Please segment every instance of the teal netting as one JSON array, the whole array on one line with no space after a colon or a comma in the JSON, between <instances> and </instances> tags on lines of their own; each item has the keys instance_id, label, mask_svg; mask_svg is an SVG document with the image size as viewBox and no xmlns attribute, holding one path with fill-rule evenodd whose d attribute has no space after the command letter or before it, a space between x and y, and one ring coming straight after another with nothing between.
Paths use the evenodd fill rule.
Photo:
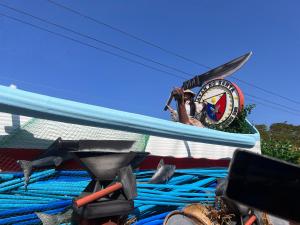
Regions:
<instances>
[{"instance_id":1,"label":"teal netting","mask_svg":"<svg viewBox=\"0 0 300 225\"><path fill-rule=\"evenodd\" d=\"M73 124L54 121L34 118L18 119L18 116L12 117L13 115L1 113L0 117L4 119L0 124L12 120L11 126L7 126L0 136L0 148L11 148L34 149L47 149L56 139L60 137L64 140L81 140L85 139L92 140L131 140L136 142L133 145L130 150L135 151L144 151L148 140L148 135L145 135L114 130ZM18 126L14 125L16 122Z\"/></svg>"}]
</instances>

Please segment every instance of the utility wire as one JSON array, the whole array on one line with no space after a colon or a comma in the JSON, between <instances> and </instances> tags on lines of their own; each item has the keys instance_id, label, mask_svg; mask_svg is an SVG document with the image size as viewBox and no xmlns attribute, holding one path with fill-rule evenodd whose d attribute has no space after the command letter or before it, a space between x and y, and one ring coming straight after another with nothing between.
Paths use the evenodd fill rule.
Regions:
<instances>
[{"instance_id":1,"label":"utility wire","mask_svg":"<svg viewBox=\"0 0 300 225\"><path fill-rule=\"evenodd\" d=\"M18 22L28 25L37 29L42 30L57 36L67 39L85 46L96 49L97 50L123 59L132 63L138 64L156 71L158 71L169 75L180 79L185 79L187 78L168 72L149 65L143 63L135 60L118 54L96 46L90 44L71 37L65 35L42 27L31 23L3 13L0 13L1 16L5 17Z\"/></svg>"},{"instance_id":2,"label":"utility wire","mask_svg":"<svg viewBox=\"0 0 300 225\"><path fill-rule=\"evenodd\" d=\"M79 32L69 28L50 21L33 15L29 13L24 11L7 5L0 2L0 5L22 14L26 15L38 20L57 27L66 30L70 32L89 39L93 40L97 42L116 49L122 51L126 53L143 59L144 60L157 64L176 71L182 73L189 75L193 75L174 67L170 66L156 61L151 59L135 53L104 41L102 41L96 38ZM252 84L232 76L232 78L240 82L256 88L261 90L269 94L275 95L280 97L286 100L291 101L297 104L300 104L300 102L293 100L264 89ZM54 1L50 0L48 0L49 2L54 3ZM213 68L207 67L208 68L212 69Z\"/></svg>"},{"instance_id":3,"label":"utility wire","mask_svg":"<svg viewBox=\"0 0 300 225\"><path fill-rule=\"evenodd\" d=\"M19 13L23 14L43 22L57 27L70 32L89 39L93 40L97 42L116 49L124 52L151 62L167 68L172 69L178 72L183 73L187 75L193 75L174 67L170 66L153 60L125 49L122 48L116 45L111 44L107 42L105 42L96 38L82 33L77 31L61 25L50 21L40 17L36 16L24 11L10 6L2 3L1 1L0 4L3 7L8 8ZM232 76L232 78L248 85L253 85L240 79L236 78ZM55 2L51 0L47 0L53 3ZM270 92L271 94L275 94L276 93ZM280 97L284 98L284 95ZM293 102L297 103L297 100ZM211 69L213 68L207 67ZM256 86L256 88L260 88L258 87ZM264 92L264 89L260 89L263 90Z\"/></svg>"},{"instance_id":4,"label":"utility wire","mask_svg":"<svg viewBox=\"0 0 300 225\"><path fill-rule=\"evenodd\" d=\"M46 0L50 3L65 10L69 11L84 18L94 22L100 25L106 26L108 28L118 32L124 35L144 43L148 45L158 49L169 54L177 57L194 64L198 65L207 69L212 69L212 67L206 65L198 62L185 56L179 54L175 52L171 51L151 42L137 36L133 34L106 23L104 22L82 13L81 12L67 6L59 3L53 0ZM247 85L265 92L266 93L273 95L296 104L300 104L300 102L284 96L278 94L274 92L270 91L266 89L250 83L242 80L233 76L231 76L232 78L241 82Z\"/></svg>"},{"instance_id":5,"label":"utility wire","mask_svg":"<svg viewBox=\"0 0 300 225\"><path fill-rule=\"evenodd\" d=\"M38 84L22 80L4 76L1 75L0 78L5 80L12 81L25 84L26 85L40 87L45 88L51 90L53 90L70 94L74 94L76 95L79 93L72 91L68 91L58 88L47 85L42 84ZM257 101L257 96L250 95L246 93L243 93L254 100L253 103L258 104L258 105L274 109L280 111L287 112L287 113L299 116L300 114L293 110L293 111L286 110L279 107L276 106L278 105L266 105L265 102L261 102ZM93 97L95 96L88 95L84 95L87 97ZM270 101L270 104L277 104L275 103ZM81 95L78 95L78 97L82 97L82 93ZM265 101L264 99L261 100ZM283 105L282 106L283 108Z\"/></svg>"},{"instance_id":6,"label":"utility wire","mask_svg":"<svg viewBox=\"0 0 300 225\"><path fill-rule=\"evenodd\" d=\"M164 52L190 62L196 64L205 68L210 69L210 67L195 61L184 56L178 54L153 43L139 37L130 33L113 26L94 18L90 16L84 14L78 11L64 5L52 0L48 0L48 2L71 12L87 19L96 23L100 25L106 26L108 28L118 32L124 35L144 43L155 48L159 49Z\"/></svg>"},{"instance_id":7,"label":"utility wire","mask_svg":"<svg viewBox=\"0 0 300 225\"><path fill-rule=\"evenodd\" d=\"M76 95L79 97L85 96L86 97L91 98L93 97L94 99L94 96L88 95L83 93L77 94L79 93L74 91L63 89L62 89L47 85L43 84L38 84L31 82L26 81L14 78L6 76L0 75L0 79L2 80L6 80L10 82L13 82L19 84L19 83L22 84L34 87L40 87L44 89L53 90L51 91L56 91L69 94ZM97 99L99 99L98 96Z\"/></svg>"},{"instance_id":8,"label":"utility wire","mask_svg":"<svg viewBox=\"0 0 300 225\"><path fill-rule=\"evenodd\" d=\"M78 97L82 97L82 93L80 96L77 92L72 91L68 91L58 88L47 85L42 84L38 84L26 81L13 78L4 76L1 75L0 78L5 80L12 81L25 84L31 86L32 86L40 87L61 92L78 95L79 96ZM291 111L287 110L271 105L265 104L265 102L261 102L257 101L257 97L256 96L252 96L245 93L244 94L254 99L253 103L257 104L264 107L271 108L278 111L282 111L293 115L299 116L300 114L294 111ZM95 96L87 95L83 95L85 96L90 98ZM273 101L271 104L275 104Z\"/></svg>"},{"instance_id":9,"label":"utility wire","mask_svg":"<svg viewBox=\"0 0 300 225\"><path fill-rule=\"evenodd\" d=\"M142 59L164 67L191 76L192 74L186 72L175 67L164 64L157 61L135 53L131 51L125 49L113 44L101 40L96 38L89 35L87 35L72 29L40 17L33 15L32 14L16 8L10 6L5 4L2 3L4 2L0 2L1 6L9 9L27 16L31 17L35 19L54 26L72 33L91 40L95 41L99 43L110 47L126 53Z\"/></svg>"},{"instance_id":10,"label":"utility wire","mask_svg":"<svg viewBox=\"0 0 300 225\"><path fill-rule=\"evenodd\" d=\"M244 95L245 95L251 98L261 100L268 103L276 106L277 107L281 107L285 110L288 110L296 113L300 113L300 111L295 110L295 109L279 103L268 100L254 95L244 92L243 91Z\"/></svg>"},{"instance_id":11,"label":"utility wire","mask_svg":"<svg viewBox=\"0 0 300 225\"><path fill-rule=\"evenodd\" d=\"M283 110L282 108L275 107L271 105L266 104L266 103L255 100L252 101L252 102L257 105L268 108L279 111L283 112L299 117L300 115L300 114L292 112L287 110Z\"/></svg>"},{"instance_id":12,"label":"utility wire","mask_svg":"<svg viewBox=\"0 0 300 225\"><path fill-rule=\"evenodd\" d=\"M261 106L273 109L278 111L282 111L288 113L299 117L300 115L299 113L297 113L287 110L281 109L283 108L276 107L267 103L259 101L258 100L253 98L252 102Z\"/></svg>"},{"instance_id":13,"label":"utility wire","mask_svg":"<svg viewBox=\"0 0 300 225\"><path fill-rule=\"evenodd\" d=\"M269 94L274 95L281 98L294 103L296 104L300 104L300 102L286 97L278 94L276 93L262 88L248 82L242 80L238 78L232 76L232 78L242 83L255 88L260 90L264 92Z\"/></svg>"},{"instance_id":14,"label":"utility wire","mask_svg":"<svg viewBox=\"0 0 300 225\"><path fill-rule=\"evenodd\" d=\"M50 30L31 23L19 19L2 13L0 13L0 15L4 16L5 17L19 22L33 27L50 33L56 35L70 40L78 43L95 49L121 58L131 62L139 64L157 71L165 73L169 75L174 76L180 79L184 79L183 80L187 79L186 77L182 77L156 68L139 62L131 59L114 53L98 47L81 41L62 34L57 32L52 31ZM287 111L288 110L280 109L286 112L293 113L293 112ZM269 100L266 100L262 98L260 98L261 100L270 102ZM278 103L271 102L271 105L272 104L276 104ZM294 109L294 115L296 113ZM249 96L252 96L248 94L246 94ZM1 2L0 5L2 5Z\"/></svg>"},{"instance_id":15,"label":"utility wire","mask_svg":"<svg viewBox=\"0 0 300 225\"><path fill-rule=\"evenodd\" d=\"M37 83L27 81L14 78L6 76L0 75L0 80L4 80L9 81L11 85L12 83L16 84L18 89L19 89L19 84L23 84L20 89L21 90L26 90L26 86L27 87L34 87L41 88L44 90L50 90L55 91L58 93L64 93L68 94L72 96L76 96L80 99L82 99L82 97L86 97L90 100L92 99L98 102L104 102L105 104L105 99L101 97L84 93L82 92L79 93L73 90L69 90L63 89L48 85ZM118 97L121 102L125 102L129 100L127 96L120 96ZM141 111L145 110L145 107L139 106L135 106L135 108ZM121 104L117 105L113 104L111 107L117 110ZM75 99L70 98L69 100L73 101ZM23 87L25 87L25 89L22 88Z\"/></svg>"}]
</instances>

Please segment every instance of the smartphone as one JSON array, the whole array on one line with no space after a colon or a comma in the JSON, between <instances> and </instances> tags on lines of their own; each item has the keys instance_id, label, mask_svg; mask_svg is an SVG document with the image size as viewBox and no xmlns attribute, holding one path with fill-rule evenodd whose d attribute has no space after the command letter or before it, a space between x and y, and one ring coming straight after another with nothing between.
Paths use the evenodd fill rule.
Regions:
<instances>
[{"instance_id":1,"label":"smartphone","mask_svg":"<svg viewBox=\"0 0 300 225\"><path fill-rule=\"evenodd\" d=\"M225 196L240 203L259 210L265 212L272 214L279 217L297 222L300 222L300 167L296 165L247 151L241 150L236 150L231 161L229 169L228 182L225 192Z\"/></svg>"}]
</instances>

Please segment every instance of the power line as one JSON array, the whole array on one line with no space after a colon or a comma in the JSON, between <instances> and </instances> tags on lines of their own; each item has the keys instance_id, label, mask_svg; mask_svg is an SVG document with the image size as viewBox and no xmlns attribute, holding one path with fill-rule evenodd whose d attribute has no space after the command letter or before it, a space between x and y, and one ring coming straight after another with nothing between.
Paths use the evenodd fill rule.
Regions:
<instances>
[{"instance_id":1,"label":"power line","mask_svg":"<svg viewBox=\"0 0 300 225\"><path fill-rule=\"evenodd\" d=\"M50 21L40 17L38 17L22 10L9 6L0 2L0 5L4 7L8 8L17 12L31 17L38 20L57 27L78 35L98 42L99 43L106 45L124 52L151 62L167 68L175 70L175 71L183 73L187 75L193 75L174 67L170 66L153 60L135 53L125 49L119 47L119 46L108 43L91 36L82 33L77 31L61 25ZM232 76L232 78L243 83L254 87L271 94L276 95L274 92L267 91L261 88L242 80ZM283 96L279 96L283 99L290 100ZM53 0L47 0L51 2L55 4ZM293 99L293 102L298 103L300 104L300 102L294 101ZM213 68L207 67L208 68L212 69ZM264 100L267 101L269 100Z\"/></svg>"},{"instance_id":2,"label":"power line","mask_svg":"<svg viewBox=\"0 0 300 225\"><path fill-rule=\"evenodd\" d=\"M48 85L37 83L27 81L14 78L1 75L0 76L0 80L4 80L8 81L12 84L13 83L17 85L17 86L19 90L19 86L18 84L22 84L24 85L20 88L22 90L25 90L27 86L28 87L38 87L43 88L43 90L47 89L50 90L55 91L58 93L66 93L71 95L72 96L76 96L81 99L84 97L88 98L89 100L93 99L98 101L96 102L100 102L105 103L105 98L102 98L98 96L92 95L82 92L78 93L78 91L70 90L63 89ZM124 96L120 96L118 97L121 102L125 102L128 101L128 97ZM141 106L135 106L135 108L140 110L141 111L145 108ZM117 109L120 104L119 105L115 105L115 103L112 107L114 108L112 109ZM24 89L22 87L26 87Z\"/></svg>"},{"instance_id":3,"label":"power line","mask_svg":"<svg viewBox=\"0 0 300 225\"><path fill-rule=\"evenodd\" d=\"M300 116L300 114L294 112L288 111L290 110L285 110L281 108L277 107L274 106L264 102L257 101L257 99L254 99L252 102L256 104L259 104L261 106L273 109L278 111L282 111L296 116Z\"/></svg>"},{"instance_id":4,"label":"power line","mask_svg":"<svg viewBox=\"0 0 300 225\"><path fill-rule=\"evenodd\" d=\"M185 79L187 78L168 72L149 65L143 63L135 60L118 54L99 47L95 46L79 40L65 35L39 26L23 20L19 19L15 17L10 16L3 13L0 13L0 15L15 21L28 25L37 29L42 30L57 36L67 39L85 46L96 49L97 50L112 55L116 57L121 58L132 63L138 64L156 71L158 71L169 75L180 79Z\"/></svg>"},{"instance_id":5,"label":"power line","mask_svg":"<svg viewBox=\"0 0 300 225\"><path fill-rule=\"evenodd\" d=\"M58 91L64 93L66 93L74 95L74 94L78 96L79 97L85 96L90 98L95 96L93 96L84 94L78 94L78 92L68 90L64 89L62 89L47 85L43 84L38 84L31 82L26 81L14 78L1 75L0 74L0 79L5 80L16 83L18 83L34 87L39 87L51 90Z\"/></svg>"},{"instance_id":6,"label":"power line","mask_svg":"<svg viewBox=\"0 0 300 225\"><path fill-rule=\"evenodd\" d=\"M193 75L175 67L164 64L157 61L141 55L125 49L118 46L110 43L82 33L72 29L64 26L45 19L31 14L22 10L18 9L2 3L1 1L0 4L1 6L17 12L43 22L54 26L85 38L95 41L99 43L110 47L126 53L150 62L167 68L188 75Z\"/></svg>"},{"instance_id":7,"label":"power line","mask_svg":"<svg viewBox=\"0 0 300 225\"><path fill-rule=\"evenodd\" d=\"M87 15L82 13L81 12L67 6L59 3L53 0L46 0L50 3L59 7L63 9L71 12L80 16L96 23L100 25L106 26L108 28L118 32L124 35L144 43L148 45L158 49L169 54L177 57L194 64L198 65L207 69L212 69L212 67L206 65L198 62L185 56L179 54L175 52L171 51L151 42L137 36L128 32L111 25ZM273 95L285 100L292 102L296 104L300 104L300 102L284 96L278 94L258 86L242 80L233 76L231 76L232 78L241 82L247 85L265 92L266 93Z\"/></svg>"},{"instance_id":8,"label":"power line","mask_svg":"<svg viewBox=\"0 0 300 225\"><path fill-rule=\"evenodd\" d=\"M89 39L93 40L97 42L113 48L117 49L126 53L143 59L167 68L172 69L178 72L185 73L183 74L192 75L175 67L164 64L151 59L135 53L125 49L121 48L118 46L100 40L96 38L90 36L71 29L66 27L42 18L33 15L29 13L4 4L0 2L0 5L15 11L31 17L33 18L52 25L68 31L70 32ZM232 78L243 83L261 90L267 93L278 96L286 100L291 101L297 104L300 104L300 102L291 99L267 90L259 87L255 85L242 80L233 76L232 77ZM51 0L47 0L53 4L57 4ZM211 69L211 67L206 66L206 67ZM63 6L59 4L58 4L58 5ZM77 12L79 11L74 11ZM84 14L79 14L82 15Z\"/></svg>"},{"instance_id":9,"label":"power line","mask_svg":"<svg viewBox=\"0 0 300 225\"><path fill-rule=\"evenodd\" d=\"M1 79L12 81L25 84L27 85L39 87L46 88L46 89L58 91L66 93L78 95L79 97L83 97L81 93L79 96L77 92L72 91L68 91L58 88L47 85L42 84L38 84L26 81L13 78L4 76L1 75L0 78ZM267 105L263 102L261 102L257 101L257 96L253 96L246 93L243 93L253 99L254 99L253 103L258 104L265 107L271 108L276 110L286 112L295 115L299 116L300 114L294 111L291 111L287 110L271 105ZM95 96L87 95L83 95L85 96L90 98ZM271 104L277 104L275 103L270 101ZM265 101L264 99L261 100Z\"/></svg>"},{"instance_id":10,"label":"power line","mask_svg":"<svg viewBox=\"0 0 300 225\"><path fill-rule=\"evenodd\" d=\"M159 49L164 52L182 59L189 62L196 64L205 68L210 69L210 67L195 61L184 56L178 54L153 43L146 40L130 33L113 26L94 18L84 14L78 11L52 0L48 0L48 2L53 4L59 7L72 12L78 15L94 22L100 25L106 26L108 28L118 32L124 35L144 43L155 48Z\"/></svg>"},{"instance_id":11,"label":"power line","mask_svg":"<svg viewBox=\"0 0 300 225\"><path fill-rule=\"evenodd\" d=\"M244 92L243 91L244 95L245 95L249 97L254 99L258 99L268 103L276 106L277 107L282 107L285 111L287 108L287 110L297 113L299 113L300 116L300 111L295 110L295 109L279 103L268 100L254 95Z\"/></svg>"},{"instance_id":12,"label":"power line","mask_svg":"<svg viewBox=\"0 0 300 225\"><path fill-rule=\"evenodd\" d=\"M33 27L50 33L64 38L89 47L93 48L97 50L102 51L108 54L113 55L115 56L131 62L134 63L139 64L157 71L165 73L169 75L177 77L177 78L185 80L186 78L187 77L182 77L156 68L142 63L137 61L120 55L109 51L98 47L81 41L62 34L39 26L19 19L2 13L0 13L0 15L4 16L5 17L19 22ZM280 110L285 111L291 113L293 113L292 112L282 109ZM269 101L262 98L259 98L264 101ZM273 103L271 104L276 104L274 103Z\"/></svg>"},{"instance_id":13,"label":"power line","mask_svg":"<svg viewBox=\"0 0 300 225\"><path fill-rule=\"evenodd\" d=\"M13 78L4 76L1 75L0 78L1 79L12 81L25 84L27 85L39 87L46 88L50 90L53 90L76 95L79 93L77 92L71 91L67 91L63 89L58 88L47 85L42 84L38 84L26 81ZM263 101L267 101L266 100L253 95L247 94L249 93L243 93L247 96L253 99L254 99L254 103L270 108L277 110L282 111L295 115L299 116L300 115L298 111L298 113L294 110L290 108L287 109L291 109L293 111L286 110L279 107L277 107L277 103L270 101L269 102L270 104L274 104L272 105L265 105L265 102L260 102L256 100L259 99ZM85 96L90 98L95 96L87 95L83 95ZM279 105L279 106L287 108L284 105ZM83 94L79 95L77 95L81 97L82 95ZM273 106L274 105L276 106Z\"/></svg>"},{"instance_id":14,"label":"power line","mask_svg":"<svg viewBox=\"0 0 300 225\"><path fill-rule=\"evenodd\" d=\"M231 77L236 80L249 86L253 87L262 91L269 94L277 96L288 101L292 102L296 104L300 104L300 102L286 97L278 94L276 93L262 88L248 82L242 80L233 76Z\"/></svg>"}]
</instances>

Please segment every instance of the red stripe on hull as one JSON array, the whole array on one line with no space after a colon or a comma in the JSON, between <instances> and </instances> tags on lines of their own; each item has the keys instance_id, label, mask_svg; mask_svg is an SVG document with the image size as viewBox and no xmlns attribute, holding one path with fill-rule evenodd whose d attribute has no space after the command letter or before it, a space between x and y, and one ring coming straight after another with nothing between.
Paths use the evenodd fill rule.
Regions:
<instances>
[{"instance_id":1,"label":"red stripe on hull","mask_svg":"<svg viewBox=\"0 0 300 225\"><path fill-rule=\"evenodd\" d=\"M228 167L230 159L225 159L213 160L202 158L197 159L195 158L179 158L169 157L153 156L149 155L143 162L140 167L140 169L155 169L158 164L160 159L164 159L165 163L170 164L174 164L178 168L191 168L212 167ZM0 169L3 171L20 171L20 168L16 162L18 160L32 160L38 156L43 150L33 149L0 149ZM84 169L75 159L70 161L66 162L61 166L58 169L72 170L77 169Z\"/></svg>"}]
</instances>

